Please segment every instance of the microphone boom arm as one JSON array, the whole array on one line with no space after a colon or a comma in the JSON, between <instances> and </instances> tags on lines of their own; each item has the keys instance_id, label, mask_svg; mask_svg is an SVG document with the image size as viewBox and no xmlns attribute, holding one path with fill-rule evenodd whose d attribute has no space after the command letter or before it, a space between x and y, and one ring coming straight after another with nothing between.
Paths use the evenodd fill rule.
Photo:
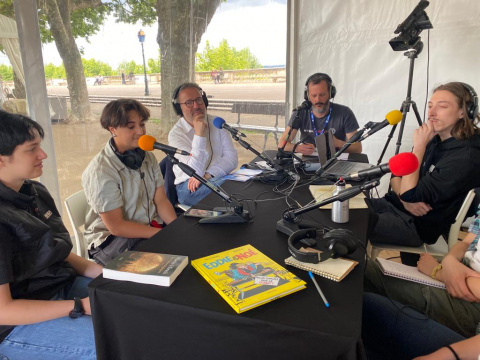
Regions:
<instances>
[{"instance_id":1,"label":"microphone boom arm","mask_svg":"<svg viewBox=\"0 0 480 360\"><path fill-rule=\"evenodd\" d=\"M197 174L195 170L188 165L179 161L176 157L169 154L167 156L172 163L176 165L189 176L193 177L227 202L233 207L233 212L230 207L217 207L212 210L225 213L219 216L208 218L203 218L199 220L199 223L241 223L248 222L251 218L251 214L247 211L243 211L243 205L234 200L227 194L221 190L221 189Z\"/></svg>"},{"instance_id":2,"label":"microphone boom arm","mask_svg":"<svg viewBox=\"0 0 480 360\"><path fill-rule=\"evenodd\" d=\"M281 220L277 221L277 230L289 235L297 229L306 226L301 226L302 220L297 216L312 210L313 210L336 201L342 202L359 194L363 191L372 189L380 184L380 182L378 179L372 180L361 185L340 191L338 194L324 200L300 208L295 210L291 209L285 211ZM312 228L311 221L304 225ZM317 225L312 227L319 227Z\"/></svg>"}]
</instances>

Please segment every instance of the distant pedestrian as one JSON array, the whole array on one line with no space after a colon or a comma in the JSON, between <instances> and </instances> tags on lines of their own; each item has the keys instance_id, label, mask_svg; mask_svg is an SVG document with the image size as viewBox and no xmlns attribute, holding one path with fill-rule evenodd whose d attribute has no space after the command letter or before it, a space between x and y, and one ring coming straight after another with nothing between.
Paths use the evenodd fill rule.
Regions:
<instances>
[{"instance_id":1,"label":"distant pedestrian","mask_svg":"<svg viewBox=\"0 0 480 360\"><path fill-rule=\"evenodd\" d=\"M215 84L216 82L217 84L217 72L214 68L211 72L211 77Z\"/></svg>"},{"instance_id":2,"label":"distant pedestrian","mask_svg":"<svg viewBox=\"0 0 480 360\"><path fill-rule=\"evenodd\" d=\"M125 75L124 71L122 71L121 76L122 81L122 85L125 85L126 83L125 79Z\"/></svg>"},{"instance_id":3,"label":"distant pedestrian","mask_svg":"<svg viewBox=\"0 0 480 360\"><path fill-rule=\"evenodd\" d=\"M217 83L219 84L223 81L224 73L221 67L220 67L217 74Z\"/></svg>"},{"instance_id":4,"label":"distant pedestrian","mask_svg":"<svg viewBox=\"0 0 480 360\"><path fill-rule=\"evenodd\" d=\"M128 76L130 83L132 83L133 85L134 81L134 75L133 71L130 71Z\"/></svg>"}]
</instances>

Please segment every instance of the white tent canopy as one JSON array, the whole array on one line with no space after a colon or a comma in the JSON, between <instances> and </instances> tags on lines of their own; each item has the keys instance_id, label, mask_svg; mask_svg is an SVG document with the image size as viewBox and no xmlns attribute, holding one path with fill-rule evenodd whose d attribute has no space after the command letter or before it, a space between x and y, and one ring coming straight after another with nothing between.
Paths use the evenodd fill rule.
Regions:
<instances>
[{"instance_id":1,"label":"white tent canopy","mask_svg":"<svg viewBox=\"0 0 480 360\"><path fill-rule=\"evenodd\" d=\"M15 21L5 16L0 14L0 43L3 47L7 55L15 73L19 80L25 85L25 80L21 57L18 37L17 26Z\"/></svg>"}]
</instances>

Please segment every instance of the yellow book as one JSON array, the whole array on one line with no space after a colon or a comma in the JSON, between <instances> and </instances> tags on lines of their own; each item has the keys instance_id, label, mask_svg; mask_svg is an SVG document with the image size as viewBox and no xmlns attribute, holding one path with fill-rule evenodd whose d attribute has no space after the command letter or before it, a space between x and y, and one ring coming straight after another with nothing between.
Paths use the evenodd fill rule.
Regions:
<instances>
[{"instance_id":1,"label":"yellow book","mask_svg":"<svg viewBox=\"0 0 480 360\"><path fill-rule=\"evenodd\" d=\"M331 258L316 264L311 263L307 263L299 261L291 256L285 260L285 264L293 266L306 271L310 271L313 273L331 280L339 282L340 281L349 274L358 263L358 262L353 260L341 258Z\"/></svg>"},{"instance_id":2,"label":"yellow book","mask_svg":"<svg viewBox=\"0 0 480 360\"><path fill-rule=\"evenodd\" d=\"M321 201L329 198L333 196L333 192L335 189L335 185L310 185L309 189L316 202L320 202ZM359 209L368 208L364 200L365 196L362 192L354 197L349 199L349 209ZM332 203L331 203L318 208L321 209L332 209ZM347 189L352 187L352 184L347 184L345 188Z\"/></svg>"},{"instance_id":3,"label":"yellow book","mask_svg":"<svg viewBox=\"0 0 480 360\"><path fill-rule=\"evenodd\" d=\"M192 265L238 314L248 310L292 293L305 288L306 283L250 245L246 245L191 261Z\"/></svg>"}]
</instances>

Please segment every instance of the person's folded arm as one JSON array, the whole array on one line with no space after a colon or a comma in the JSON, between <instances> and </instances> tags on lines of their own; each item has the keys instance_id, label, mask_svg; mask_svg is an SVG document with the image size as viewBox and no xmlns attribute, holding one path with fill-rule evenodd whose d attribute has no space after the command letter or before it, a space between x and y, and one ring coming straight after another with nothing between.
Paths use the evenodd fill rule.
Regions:
<instances>
[{"instance_id":1,"label":"person's folded arm","mask_svg":"<svg viewBox=\"0 0 480 360\"><path fill-rule=\"evenodd\" d=\"M160 229L153 227L149 225L141 224L133 221L125 220L123 217L123 208L118 208L113 210L105 212L99 214L103 222L109 231L112 235L121 237L130 238L149 238L156 234Z\"/></svg>"},{"instance_id":2,"label":"person's folded arm","mask_svg":"<svg viewBox=\"0 0 480 360\"><path fill-rule=\"evenodd\" d=\"M168 199L165 193L164 186L156 187L154 198L154 202L156 209L157 213L163 221L164 223L169 224L177 218L176 213L172 205Z\"/></svg>"},{"instance_id":3,"label":"person's folded arm","mask_svg":"<svg viewBox=\"0 0 480 360\"><path fill-rule=\"evenodd\" d=\"M78 274L85 277L94 278L101 274L103 267L95 262L90 261L71 252L67 258L66 261L70 263L77 273Z\"/></svg>"},{"instance_id":4,"label":"person's folded arm","mask_svg":"<svg viewBox=\"0 0 480 360\"><path fill-rule=\"evenodd\" d=\"M222 177L228 174L234 170L238 165L238 154L236 149L234 148L232 139L230 135L227 131L220 131L221 151L221 155L214 163L213 161L205 171L214 177Z\"/></svg>"},{"instance_id":5,"label":"person's folded arm","mask_svg":"<svg viewBox=\"0 0 480 360\"><path fill-rule=\"evenodd\" d=\"M69 300L52 301L46 300L38 300L12 299L10 289L9 283L0 285L0 325L23 325L36 323L68 316L69 312L74 308L74 300ZM83 298L82 304L87 315L91 315L90 304L87 298Z\"/></svg>"}]
</instances>

